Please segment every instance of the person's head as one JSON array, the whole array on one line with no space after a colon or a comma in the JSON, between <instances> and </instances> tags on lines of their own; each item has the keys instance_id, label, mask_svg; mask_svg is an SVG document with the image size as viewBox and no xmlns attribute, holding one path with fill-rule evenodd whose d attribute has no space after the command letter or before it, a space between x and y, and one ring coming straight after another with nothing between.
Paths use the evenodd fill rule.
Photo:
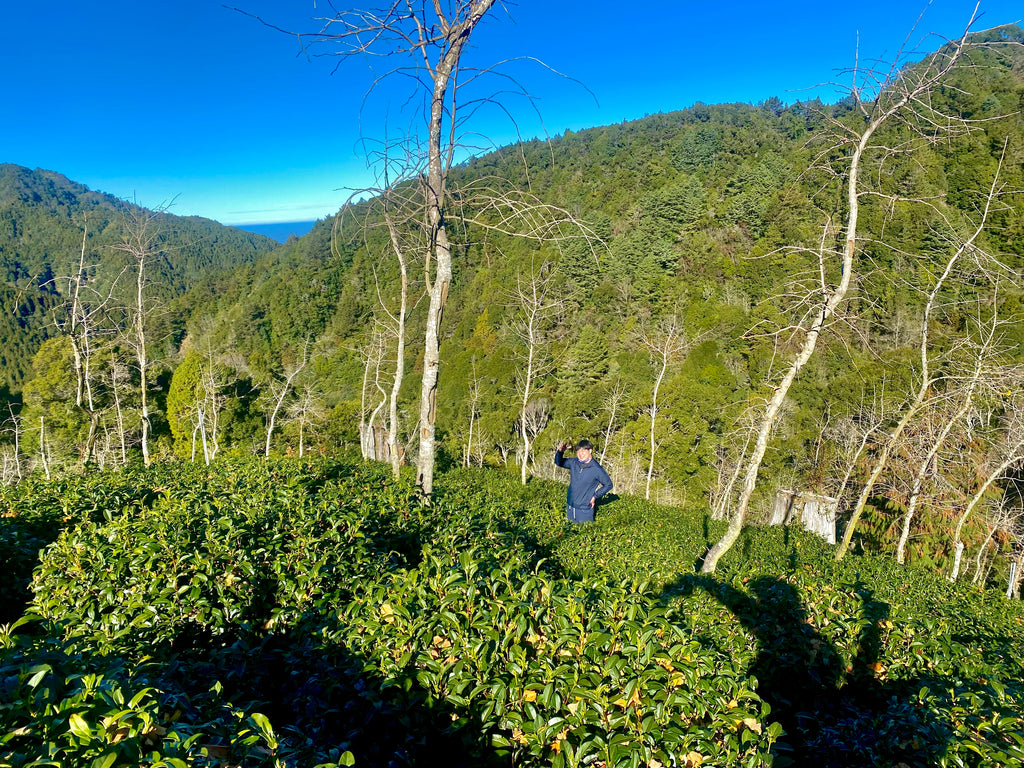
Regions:
<instances>
[{"instance_id":1,"label":"person's head","mask_svg":"<svg viewBox=\"0 0 1024 768\"><path fill-rule=\"evenodd\" d=\"M583 439L576 444L576 455L579 460L585 462L591 460L593 456L593 445L589 440Z\"/></svg>"}]
</instances>

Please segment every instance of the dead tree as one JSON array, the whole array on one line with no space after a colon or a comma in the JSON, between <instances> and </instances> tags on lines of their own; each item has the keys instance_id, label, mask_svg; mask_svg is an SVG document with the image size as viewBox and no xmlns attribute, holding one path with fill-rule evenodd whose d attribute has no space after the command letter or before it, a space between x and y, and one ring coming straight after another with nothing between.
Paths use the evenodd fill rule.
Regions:
<instances>
[{"instance_id":1,"label":"dead tree","mask_svg":"<svg viewBox=\"0 0 1024 768\"><path fill-rule=\"evenodd\" d=\"M149 466L152 462L149 445L151 429L149 395L150 382L149 375L152 363L148 355L147 327L154 309L146 296L148 281L145 269L164 253L158 225L159 218L167 209L167 205L161 205L153 211L136 206L128 206L124 213L124 235L120 243L113 247L129 256L135 269L135 282L132 300L128 313L128 331L126 335L128 346L133 350L136 368L139 374L139 412L141 431L141 448L145 465Z\"/></svg>"},{"instance_id":2,"label":"dead tree","mask_svg":"<svg viewBox=\"0 0 1024 768\"><path fill-rule=\"evenodd\" d=\"M789 361L781 380L773 386L757 428L752 451L744 460L740 493L732 509L726 533L710 549L704 559L701 572L713 573L719 560L734 544L743 528L770 437L782 414L784 404L793 382L814 353L818 342L846 297L851 285L859 237L859 211L862 197L873 192L861 178L862 165L873 150L880 149L872 141L883 126L904 119L909 123L924 121L936 128L943 124L960 126L961 122L935 113L928 100L928 95L957 63L966 48L968 32L974 21L973 15L960 39L951 42L912 67L904 67L902 51L887 72L854 72L850 93L859 113L859 119L848 124L834 121L837 140L829 152L845 148L848 152L845 172L838 175L842 179L846 206L842 247L835 251L828 246L831 224L823 226L821 240L814 252L818 266L817 285L808 296L808 311L791 332L797 351ZM932 130L926 139L934 141L941 131Z\"/></svg>"},{"instance_id":3,"label":"dead tree","mask_svg":"<svg viewBox=\"0 0 1024 768\"><path fill-rule=\"evenodd\" d=\"M609 412L608 424L604 432L604 443L599 461L603 466L605 458L615 432L615 424L616 416L626 396L626 389L620 379L616 379L604 402L604 408Z\"/></svg>"},{"instance_id":4,"label":"dead tree","mask_svg":"<svg viewBox=\"0 0 1024 768\"><path fill-rule=\"evenodd\" d=\"M378 419L381 412L388 402L387 393L382 384L384 362L387 356L387 337L379 325L375 325L365 348L362 352L364 357L364 373L362 382L359 431L362 458L370 460L380 460L383 452L378 435Z\"/></svg>"},{"instance_id":5,"label":"dead tree","mask_svg":"<svg viewBox=\"0 0 1024 768\"><path fill-rule=\"evenodd\" d=\"M277 417L288 395L292 390L294 380L304 369L308 361L308 351L309 343L308 338L303 348L301 361L292 367L290 371L286 371L283 381L274 382L270 384L270 403L272 407L267 418L267 424L264 457L269 459L272 435L275 427Z\"/></svg>"},{"instance_id":6,"label":"dead tree","mask_svg":"<svg viewBox=\"0 0 1024 768\"><path fill-rule=\"evenodd\" d=\"M297 397L285 407L288 423L296 424L298 429L298 450L300 459L305 456L306 433L316 424L323 421L325 414L325 408L322 393L315 389L312 385L308 383L297 388Z\"/></svg>"},{"instance_id":7,"label":"dead tree","mask_svg":"<svg viewBox=\"0 0 1024 768\"><path fill-rule=\"evenodd\" d=\"M405 0L383 8L340 11L322 19L319 31L295 35L306 53L351 58L380 57L396 64L393 69L375 79L374 85L391 75L405 76L415 90L411 102L422 96L424 120L421 148L417 173L421 179L425 228L424 279L429 303L425 320L423 371L419 405L417 483L424 498L432 492L435 454L436 401L440 366L441 325L452 279L452 223L460 220L501 230L512 226L527 237L547 236L560 226L545 214L554 207L539 204L529 195L507 190L497 194L483 182L456 195L450 188L450 172L466 142L466 126L482 104L498 102L498 96L511 90L529 100L529 95L513 78L503 77L497 94L468 96L462 93L496 68L469 68L462 62L471 38L482 20L496 4L495 0L455 0L447 4Z\"/></svg>"},{"instance_id":8,"label":"dead tree","mask_svg":"<svg viewBox=\"0 0 1024 768\"><path fill-rule=\"evenodd\" d=\"M86 260L88 233L87 221L83 226L82 240L77 268L73 274L63 278L55 278L54 282L66 281L65 300L54 308L53 321L55 328L70 341L72 352L76 386L75 393L75 405L88 418L88 430L85 445L79 447L79 461L84 465L93 460L101 412L97 402L98 394L95 390L94 364L101 351L100 340L104 334L110 334L110 328L103 325L113 298L115 286L120 275L116 277L105 296L89 284Z\"/></svg>"},{"instance_id":9,"label":"dead tree","mask_svg":"<svg viewBox=\"0 0 1024 768\"><path fill-rule=\"evenodd\" d=\"M969 235L961 240L947 259L941 272L936 278L924 306L919 344L920 370L920 381L913 397L880 449L867 480L862 490L835 555L837 560L842 559L847 552L859 519L873 492L875 485L887 466L891 454L904 432L925 405L930 392L936 383L938 376L931 364L930 324L939 303L942 292L962 259L973 255L979 265L982 260L995 261L981 252L976 243L987 225L988 219L1000 191L998 184L999 175L997 170L978 221Z\"/></svg>"},{"instance_id":10,"label":"dead tree","mask_svg":"<svg viewBox=\"0 0 1024 768\"><path fill-rule=\"evenodd\" d=\"M968 519L994 484L1012 468L1024 462L1024 404L1012 399L1007 405L1006 423L1000 438L995 447L994 463L959 517L953 534L954 552L954 561L949 577L950 582L958 579L965 545L962 539L963 531Z\"/></svg>"},{"instance_id":11,"label":"dead tree","mask_svg":"<svg viewBox=\"0 0 1024 768\"><path fill-rule=\"evenodd\" d=\"M658 404L659 391L669 366L679 358L685 355L690 346L678 314L673 314L662 322L656 330L641 332L641 342L647 349L658 366L658 372L653 386L649 411L650 418L649 445L650 455L646 477L645 498L649 500L657 447L656 430L656 422L659 411Z\"/></svg>"},{"instance_id":12,"label":"dead tree","mask_svg":"<svg viewBox=\"0 0 1024 768\"><path fill-rule=\"evenodd\" d=\"M974 406L975 397L987 368L991 365L991 358L995 343L998 324L997 318L993 318L992 323L976 352L973 369L966 380L947 397L946 401L961 400L952 415L943 408L938 417L941 426L922 458L911 487L903 520L901 532L896 551L897 562L902 565L905 561L907 544L925 481L952 430L964 419Z\"/></svg>"},{"instance_id":13,"label":"dead tree","mask_svg":"<svg viewBox=\"0 0 1024 768\"><path fill-rule=\"evenodd\" d=\"M516 308L516 315L511 325L511 332L519 341L523 350L518 357L516 382L519 401L519 432L522 446L521 483L526 484L533 439L544 426L545 420L540 417L548 412L532 402L536 382L551 369L553 361L545 355L547 325L563 308L563 297L556 293L554 282L556 273L546 262L538 269L532 270L528 276L517 275L515 288L510 297Z\"/></svg>"}]
</instances>

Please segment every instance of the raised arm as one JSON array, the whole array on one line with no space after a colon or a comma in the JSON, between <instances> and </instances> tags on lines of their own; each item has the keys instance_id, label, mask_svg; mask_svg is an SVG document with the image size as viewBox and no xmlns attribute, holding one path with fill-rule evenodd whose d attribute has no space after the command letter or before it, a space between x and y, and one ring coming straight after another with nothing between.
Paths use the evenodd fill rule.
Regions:
<instances>
[{"instance_id":1,"label":"raised arm","mask_svg":"<svg viewBox=\"0 0 1024 768\"><path fill-rule=\"evenodd\" d=\"M554 464L559 467L564 468L566 467L566 461L562 454L566 448L566 444L560 444L555 448L554 459Z\"/></svg>"}]
</instances>

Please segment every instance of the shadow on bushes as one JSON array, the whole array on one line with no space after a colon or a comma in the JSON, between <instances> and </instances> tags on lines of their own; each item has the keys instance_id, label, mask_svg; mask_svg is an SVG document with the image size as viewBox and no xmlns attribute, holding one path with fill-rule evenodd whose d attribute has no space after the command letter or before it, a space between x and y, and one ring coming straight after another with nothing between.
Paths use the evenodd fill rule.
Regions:
<instances>
[{"instance_id":1,"label":"shadow on bushes","mask_svg":"<svg viewBox=\"0 0 1024 768\"><path fill-rule=\"evenodd\" d=\"M319 616L307 616L289 631L264 635L242 632L194 643L194 647L183 648L186 638L179 638L162 669L161 688L177 694L177 701L203 702L215 680L221 682L220 698L237 706L265 714L273 725L289 766L337 760L344 751L352 751L359 766L447 765L452 766L487 766L503 764L490 746L489 736L463 712L432 698L414 679L412 671L395 679L385 679L366 670L367 662L338 643L325 641L325 621ZM206 715L200 710L186 714L200 723Z\"/></svg>"},{"instance_id":2,"label":"shadow on bushes","mask_svg":"<svg viewBox=\"0 0 1024 768\"><path fill-rule=\"evenodd\" d=\"M877 678L881 648L881 625L889 615L889 605L874 599L872 591L859 581L855 586L861 605L862 626L855 660L846 668L837 649L811 625L795 588L784 579L766 576L750 580L746 591L704 575L685 575L666 588L664 596L689 595L699 590L705 591L733 613L744 628L755 636L759 653L748 673L757 680L757 694L771 705L773 718L785 728L785 735L773 748L777 766L806 765L835 768L871 765L914 768L934 765L944 752L950 734L912 699L921 681L882 682Z\"/></svg>"}]
</instances>

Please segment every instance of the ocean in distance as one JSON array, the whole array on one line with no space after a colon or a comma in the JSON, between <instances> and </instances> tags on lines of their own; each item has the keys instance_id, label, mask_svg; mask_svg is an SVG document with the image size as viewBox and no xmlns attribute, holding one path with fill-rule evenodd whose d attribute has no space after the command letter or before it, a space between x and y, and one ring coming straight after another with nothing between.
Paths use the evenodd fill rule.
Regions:
<instances>
[{"instance_id":1,"label":"ocean in distance","mask_svg":"<svg viewBox=\"0 0 1024 768\"><path fill-rule=\"evenodd\" d=\"M263 235L281 243L285 243L291 234L300 237L308 233L316 222L314 219L307 221L283 222L276 223L235 225L239 229Z\"/></svg>"}]
</instances>

